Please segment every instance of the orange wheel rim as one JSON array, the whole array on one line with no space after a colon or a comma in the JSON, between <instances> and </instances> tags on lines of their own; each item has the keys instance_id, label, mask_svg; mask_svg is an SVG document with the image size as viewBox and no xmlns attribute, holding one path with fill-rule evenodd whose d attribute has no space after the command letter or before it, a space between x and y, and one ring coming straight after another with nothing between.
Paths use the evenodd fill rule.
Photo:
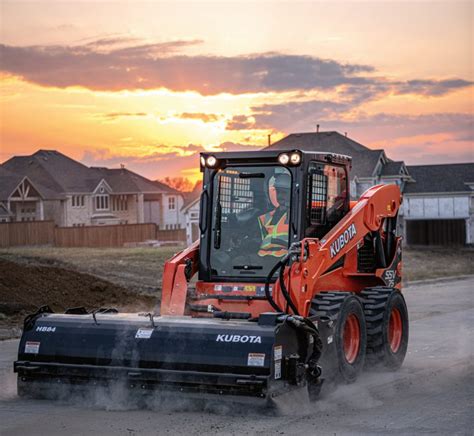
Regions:
<instances>
[{"instance_id":1,"label":"orange wheel rim","mask_svg":"<svg viewBox=\"0 0 474 436\"><path fill-rule=\"evenodd\" d=\"M358 318L354 314L350 314L346 321L344 326L343 337L343 342L344 354L346 359L348 363L352 364L356 359L359 352L360 346L360 327Z\"/></svg>"},{"instance_id":2,"label":"orange wheel rim","mask_svg":"<svg viewBox=\"0 0 474 436\"><path fill-rule=\"evenodd\" d=\"M390 316L388 334L388 340L390 347L391 351L395 353L399 350L401 344L402 338L403 327L402 322L402 317L398 308L394 308L391 312Z\"/></svg>"}]
</instances>

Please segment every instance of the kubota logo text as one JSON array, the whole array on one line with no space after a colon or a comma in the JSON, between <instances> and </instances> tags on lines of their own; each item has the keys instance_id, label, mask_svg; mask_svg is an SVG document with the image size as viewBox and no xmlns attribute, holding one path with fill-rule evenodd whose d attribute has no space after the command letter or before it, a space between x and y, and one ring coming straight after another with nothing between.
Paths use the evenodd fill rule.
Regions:
<instances>
[{"instance_id":1,"label":"kubota logo text","mask_svg":"<svg viewBox=\"0 0 474 436\"><path fill-rule=\"evenodd\" d=\"M330 254L331 258L335 257L349 241L353 239L356 234L356 228L354 224L352 224L330 245Z\"/></svg>"},{"instance_id":2,"label":"kubota logo text","mask_svg":"<svg viewBox=\"0 0 474 436\"><path fill-rule=\"evenodd\" d=\"M246 342L253 343L261 343L261 336L239 335L235 335L219 334L216 338L216 342L233 342L248 343Z\"/></svg>"}]
</instances>

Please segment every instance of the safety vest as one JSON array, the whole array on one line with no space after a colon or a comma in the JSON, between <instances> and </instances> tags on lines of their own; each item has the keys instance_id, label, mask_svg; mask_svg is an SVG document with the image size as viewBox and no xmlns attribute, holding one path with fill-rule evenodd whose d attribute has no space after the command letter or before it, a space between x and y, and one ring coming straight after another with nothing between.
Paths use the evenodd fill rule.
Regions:
<instances>
[{"instance_id":1,"label":"safety vest","mask_svg":"<svg viewBox=\"0 0 474 436\"><path fill-rule=\"evenodd\" d=\"M277 257L281 257L287 253L288 247L288 230L289 232L288 216L287 211L283 214L276 224L272 224L272 219L276 209L259 217L259 221L262 237L262 242L257 255L264 257L269 255Z\"/></svg>"}]
</instances>

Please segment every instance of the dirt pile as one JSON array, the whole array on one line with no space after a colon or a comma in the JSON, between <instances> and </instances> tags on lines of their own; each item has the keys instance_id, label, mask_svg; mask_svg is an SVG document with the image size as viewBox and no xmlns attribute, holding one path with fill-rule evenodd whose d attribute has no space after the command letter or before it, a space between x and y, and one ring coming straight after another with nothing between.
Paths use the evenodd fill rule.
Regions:
<instances>
[{"instance_id":1,"label":"dirt pile","mask_svg":"<svg viewBox=\"0 0 474 436\"><path fill-rule=\"evenodd\" d=\"M16 263L0 259L0 322L15 320L43 305L49 305L54 311L63 311L68 308L82 306L87 308L112 307L137 311L149 311L154 309L156 297L138 294L94 276L54 266L45 266Z\"/></svg>"}]
</instances>

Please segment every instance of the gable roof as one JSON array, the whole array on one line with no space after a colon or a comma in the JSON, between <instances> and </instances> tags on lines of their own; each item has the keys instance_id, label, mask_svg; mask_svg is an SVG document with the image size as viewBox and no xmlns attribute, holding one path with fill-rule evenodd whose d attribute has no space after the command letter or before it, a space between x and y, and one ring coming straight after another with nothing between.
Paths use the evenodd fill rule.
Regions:
<instances>
[{"instance_id":1,"label":"gable roof","mask_svg":"<svg viewBox=\"0 0 474 436\"><path fill-rule=\"evenodd\" d=\"M416 193L438 193L461 192L472 192L471 188L466 183L474 183L474 163L459 163L456 164L420 165L409 166L407 167L413 181L406 184L404 191L405 194Z\"/></svg>"},{"instance_id":2,"label":"gable roof","mask_svg":"<svg viewBox=\"0 0 474 436\"><path fill-rule=\"evenodd\" d=\"M326 132L317 132L295 133L291 134L267 147L267 149L284 149L299 148L310 151L331 151L336 148L344 151L337 153L349 155L354 152L362 152L370 149L346 136L342 135L338 132L334 131L328 131Z\"/></svg>"},{"instance_id":3,"label":"gable roof","mask_svg":"<svg viewBox=\"0 0 474 436\"><path fill-rule=\"evenodd\" d=\"M106 181L114 193L131 193L135 192L148 193L157 193L180 194L179 192L168 186L162 183L150 180L125 168L115 169L92 167L90 169L96 176L97 184L102 179Z\"/></svg>"},{"instance_id":4,"label":"gable roof","mask_svg":"<svg viewBox=\"0 0 474 436\"><path fill-rule=\"evenodd\" d=\"M11 172L0 166L0 200L7 200L12 193L15 189L20 183L24 177Z\"/></svg>"},{"instance_id":5,"label":"gable roof","mask_svg":"<svg viewBox=\"0 0 474 436\"><path fill-rule=\"evenodd\" d=\"M90 172L88 167L72 159L57 151L51 150L40 150L29 156L16 156L5 162L3 167L16 174L26 176L33 182L39 183L59 195L65 192L90 192L94 184L94 177Z\"/></svg>"},{"instance_id":6,"label":"gable roof","mask_svg":"<svg viewBox=\"0 0 474 436\"><path fill-rule=\"evenodd\" d=\"M320 132L298 133L291 134L269 146L265 149L299 149L312 152L319 151L324 151L347 155L352 157L352 164L351 177L373 177L377 164L384 155L384 151L371 149L355 141L350 138L335 131L329 131L327 132Z\"/></svg>"},{"instance_id":7,"label":"gable roof","mask_svg":"<svg viewBox=\"0 0 474 436\"><path fill-rule=\"evenodd\" d=\"M389 161L384 164L381 175L384 176L391 176L398 175L396 176L403 175L406 171L406 167L403 161Z\"/></svg>"},{"instance_id":8,"label":"gable roof","mask_svg":"<svg viewBox=\"0 0 474 436\"><path fill-rule=\"evenodd\" d=\"M52 191L38 183L33 183L27 176L19 174L13 172L8 170L0 165L0 200L6 200L12 195L15 190L25 178L29 181L31 185L35 188L43 199L52 199L56 198L56 193Z\"/></svg>"},{"instance_id":9,"label":"gable roof","mask_svg":"<svg viewBox=\"0 0 474 436\"><path fill-rule=\"evenodd\" d=\"M103 178L112 189L114 193L159 193L180 194L179 192L168 186L159 182L152 181L125 168L113 169L94 167L88 167L55 150L40 150L29 156L14 156L1 166L17 176L27 176L35 185L40 184L59 198L63 198L63 193L92 193Z\"/></svg>"}]
</instances>

